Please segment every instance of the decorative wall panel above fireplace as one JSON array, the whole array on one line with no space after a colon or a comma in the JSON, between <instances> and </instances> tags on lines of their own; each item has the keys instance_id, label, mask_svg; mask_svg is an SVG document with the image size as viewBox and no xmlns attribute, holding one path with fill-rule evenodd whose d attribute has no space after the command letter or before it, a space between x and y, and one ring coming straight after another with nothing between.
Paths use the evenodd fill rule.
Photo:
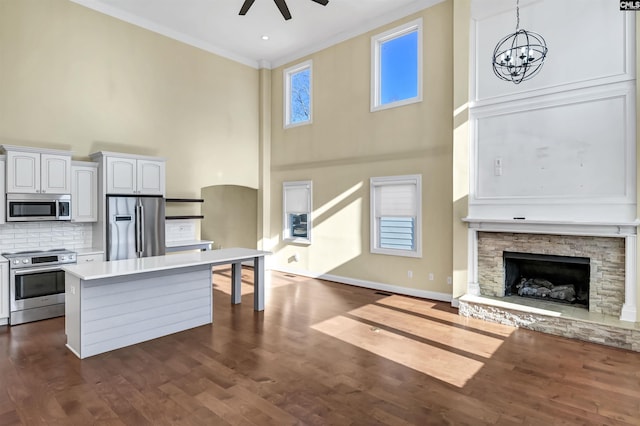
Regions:
<instances>
[{"instance_id":1,"label":"decorative wall panel above fireplace","mask_svg":"<svg viewBox=\"0 0 640 426\"><path fill-rule=\"evenodd\" d=\"M471 153L472 184L470 188L469 216L481 218L505 218L522 217L539 220L632 221L636 218L635 141L635 85L627 82L601 88L585 89L579 93L542 96L533 104L529 101L521 101L476 111L472 114L475 139Z\"/></svg>"},{"instance_id":2,"label":"decorative wall panel above fireplace","mask_svg":"<svg viewBox=\"0 0 640 426\"><path fill-rule=\"evenodd\" d=\"M473 219L503 219L524 218L528 220L628 223L636 220L636 118L635 21L630 14L622 13L605 0L594 0L581 10L579 22L567 22L566 16L571 15L576 3L565 0L524 2L521 6L526 12L522 25L544 33L549 45L558 46L549 52L543 74L516 86L495 78L489 63L493 45L499 36L497 28L503 28L511 21L513 4L505 0L472 0L472 44L476 49L472 59L472 99L470 105L470 154L469 217ZM594 32L598 34L597 43L580 43ZM607 58L603 61L589 62L589 66L574 66L594 57Z\"/></svg>"}]
</instances>

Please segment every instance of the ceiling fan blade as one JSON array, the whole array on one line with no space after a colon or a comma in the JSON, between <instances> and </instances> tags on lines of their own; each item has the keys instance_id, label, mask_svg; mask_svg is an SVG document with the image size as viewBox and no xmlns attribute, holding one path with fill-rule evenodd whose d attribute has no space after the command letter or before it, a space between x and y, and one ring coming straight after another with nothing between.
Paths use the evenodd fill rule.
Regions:
<instances>
[{"instance_id":1,"label":"ceiling fan blade","mask_svg":"<svg viewBox=\"0 0 640 426\"><path fill-rule=\"evenodd\" d=\"M245 0L243 4L239 13L239 15L246 15L246 14L251 6L252 6L255 0Z\"/></svg>"},{"instance_id":2,"label":"ceiling fan blade","mask_svg":"<svg viewBox=\"0 0 640 426\"><path fill-rule=\"evenodd\" d=\"M285 20L289 20L291 19L291 15L287 6L285 0L274 0L277 6Z\"/></svg>"},{"instance_id":3,"label":"ceiling fan blade","mask_svg":"<svg viewBox=\"0 0 640 426\"><path fill-rule=\"evenodd\" d=\"M324 6L326 6L328 4L328 0L311 0L313 1Z\"/></svg>"}]
</instances>

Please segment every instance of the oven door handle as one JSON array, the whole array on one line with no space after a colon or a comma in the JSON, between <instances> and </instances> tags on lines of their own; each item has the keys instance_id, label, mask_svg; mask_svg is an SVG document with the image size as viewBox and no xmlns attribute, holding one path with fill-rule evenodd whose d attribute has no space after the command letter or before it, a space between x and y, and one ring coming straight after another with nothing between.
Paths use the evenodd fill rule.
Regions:
<instances>
[{"instance_id":1,"label":"oven door handle","mask_svg":"<svg viewBox=\"0 0 640 426\"><path fill-rule=\"evenodd\" d=\"M59 265L54 267L33 267L31 268L15 269L11 271L15 273L15 275L26 275L36 273L45 272L58 271L62 271L62 269Z\"/></svg>"}]
</instances>

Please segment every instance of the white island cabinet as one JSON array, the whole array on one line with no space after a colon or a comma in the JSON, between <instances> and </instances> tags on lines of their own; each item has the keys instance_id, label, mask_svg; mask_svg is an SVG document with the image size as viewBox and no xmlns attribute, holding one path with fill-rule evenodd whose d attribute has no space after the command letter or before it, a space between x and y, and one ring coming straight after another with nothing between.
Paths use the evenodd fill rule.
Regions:
<instances>
[{"instance_id":1,"label":"white island cabinet","mask_svg":"<svg viewBox=\"0 0 640 426\"><path fill-rule=\"evenodd\" d=\"M65 329L67 337L67 347L80 358L84 358L213 322L212 284L212 267L216 265L232 264L232 303L236 304L241 302L241 262L254 261L254 310L264 311L264 258L270 252L241 248L230 248L219 250L103 262L96 262L65 266Z\"/></svg>"}]
</instances>

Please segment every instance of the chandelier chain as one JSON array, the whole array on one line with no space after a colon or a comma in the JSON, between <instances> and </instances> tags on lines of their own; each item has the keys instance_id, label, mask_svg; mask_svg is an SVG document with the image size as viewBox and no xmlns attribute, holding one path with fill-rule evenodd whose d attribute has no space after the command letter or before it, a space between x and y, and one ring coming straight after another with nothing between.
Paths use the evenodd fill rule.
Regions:
<instances>
[{"instance_id":1,"label":"chandelier chain","mask_svg":"<svg viewBox=\"0 0 640 426\"><path fill-rule=\"evenodd\" d=\"M516 28L516 33L519 29L520 18L519 11L519 0L516 0L516 15L517 19Z\"/></svg>"}]
</instances>

